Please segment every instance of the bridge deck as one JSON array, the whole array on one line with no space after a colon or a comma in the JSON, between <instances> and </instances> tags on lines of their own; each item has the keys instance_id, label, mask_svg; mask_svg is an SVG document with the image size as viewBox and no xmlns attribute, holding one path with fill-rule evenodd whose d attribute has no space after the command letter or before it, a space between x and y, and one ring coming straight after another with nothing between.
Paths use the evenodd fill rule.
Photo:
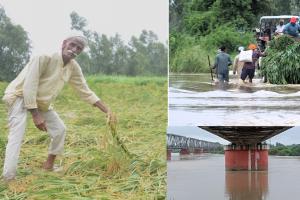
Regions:
<instances>
[{"instance_id":1,"label":"bridge deck","mask_svg":"<svg viewBox=\"0 0 300 200\"><path fill-rule=\"evenodd\" d=\"M201 128L207 131L225 139L233 143L242 145L255 144L262 142L292 127L280 126L266 126L264 127L244 126L201 126L198 128Z\"/></svg>"}]
</instances>

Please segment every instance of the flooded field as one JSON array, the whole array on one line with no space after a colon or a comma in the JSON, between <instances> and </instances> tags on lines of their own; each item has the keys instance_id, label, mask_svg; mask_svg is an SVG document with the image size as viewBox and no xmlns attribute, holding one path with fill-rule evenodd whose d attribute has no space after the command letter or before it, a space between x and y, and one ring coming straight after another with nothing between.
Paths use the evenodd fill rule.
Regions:
<instances>
[{"instance_id":1,"label":"flooded field","mask_svg":"<svg viewBox=\"0 0 300 200\"><path fill-rule=\"evenodd\" d=\"M180 126L184 125L221 126L233 125L238 126L250 125L261 126L292 126L300 124L300 85L273 85L264 83L259 79L254 79L252 84L240 85L237 79L231 75L229 84L226 88L221 90L215 82L211 80L210 74L184 75L171 75L169 77L169 125Z\"/></svg>"},{"instance_id":2,"label":"flooded field","mask_svg":"<svg viewBox=\"0 0 300 200\"><path fill-rule=\"evenodd\" d=\"M297 199L300 194L300 175L299 171L300 165L300 157L289 157L269 156L269 171L256 171L251 172L245 171L225 171L223 155L205 154L195 157L179 157L178 153L177 155L173 156L171 161L168 161L168 178L167 183L168 187L167 198L169 200L196 200L203 199L218 200L222 199L227 200L270 200Z\"/></svg>"}]
</instances>

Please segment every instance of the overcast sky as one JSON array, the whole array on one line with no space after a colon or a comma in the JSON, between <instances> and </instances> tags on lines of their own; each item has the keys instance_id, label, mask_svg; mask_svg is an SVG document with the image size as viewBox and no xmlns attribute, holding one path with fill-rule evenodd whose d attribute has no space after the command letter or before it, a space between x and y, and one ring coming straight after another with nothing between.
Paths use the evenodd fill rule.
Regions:
<instances>
[{"instance_id":1,"label":"overcast sky","mask_svg":"<svg viewBox=\"0 0 300 200\"><path fill-rule=\"evenodd\" d=\"M117 33L121 34L121 38L127 42L132 35L139 36L142 30L151 30L158 35L160 41L165 43L168 38L168 0L79 0L4 0L0 0L0 4L4 7L7 16L11 19L14 24L19 24L27 31L32 42L34 54L53 52L60 49L61 42L66 36L70 35L71 20L69 15L73 10L81 16L87 19L89 26L87 28L109 36L113 36Z\"/></svg>"},{"instance_id":2,"label":"overcast sky","mask_svg":"<svg viewBox=\"0 0 300 200\"><path fill-rule=\"evenodd\" d=\"M169 126L167 132L170 133L198 139L214 142L218 142L222 144L229 144L229 142L215 135L197 127L181 126L175 127L177 126ZM268 144L274 144L277 142L287 145L294 144L300 144L300 127L294 127L292 128L287 130L275 136L268 140L267 141Z\"/></svg>"}]
</instances>

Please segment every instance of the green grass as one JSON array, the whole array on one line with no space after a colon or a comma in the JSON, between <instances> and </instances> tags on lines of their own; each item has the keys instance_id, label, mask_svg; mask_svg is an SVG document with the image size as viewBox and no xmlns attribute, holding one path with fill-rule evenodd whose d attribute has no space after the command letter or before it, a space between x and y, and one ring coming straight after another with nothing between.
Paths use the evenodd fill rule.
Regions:
<instances>
[{"instance_id":1,"label":"green grass","mask_svg":"<svg viewBox=\"0 0 300 200\"><path fill-rule=\"evenodd\" d=\"M116 113L118 119L117 134L133 156L127 156L111 135L109 128L106 124L105 115L98 110L80 100L70 87L65 87L55 102L54 107L67 127L67 134L65 146L65 153L57 159L56 163L63 166L63 171L58 173L52 172L46 172L40 168L47 155L49 140L48 136L34 127L30 116L28 120L28 125L19 161L17 181L7 185L0 181L0 199L68 199L77 200L98 199L102 200L111 199L165 199L166 187L165 135L167 124L167 78L155 77L141 77L93 76L88 78L89 87ZM3 158L8 130L6 123L6 114L3 101L0 105L0 155L0 167L3 167ZM0 96L1 98L7 83L0 83Z\"/></svg>"}]
</instances>

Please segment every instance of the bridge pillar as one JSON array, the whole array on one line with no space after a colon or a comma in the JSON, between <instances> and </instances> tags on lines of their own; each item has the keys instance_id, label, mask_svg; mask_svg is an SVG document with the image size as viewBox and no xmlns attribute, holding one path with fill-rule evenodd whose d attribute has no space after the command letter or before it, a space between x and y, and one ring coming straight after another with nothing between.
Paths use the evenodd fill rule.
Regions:
<instances>
[{"instance_id":1,"label":"bridge pillar","mask_svg":"<svg viewBox=\"0 0 300 200\"><path fill-rule=\"evenodd\" d=\"M250 145L235 145L231 144L224 147L225 153L225 166L226 170L267 170L268 168L268 145L264 144Z\"/></svg>"},{"instance_id":2,"label":"bridge pillar","mask_svg":"<svg viewBox=\"0 0 300 200\"><path fill-rule=\"evenodd\" d=\"M186 148L182 148L180 151L180 155L189 155L190 153L188 149Z\"/></svg>"},{"instance_id":3,"label":"bridge pillar","mask_svg":"<svg viewBox=\"0 0 300 200\"><path fill-rule=\"evenodd\" d=\"M167 149L167 160L171 160L171 156L172 150L171 149Z\"/></svg>"}]
</instances>

